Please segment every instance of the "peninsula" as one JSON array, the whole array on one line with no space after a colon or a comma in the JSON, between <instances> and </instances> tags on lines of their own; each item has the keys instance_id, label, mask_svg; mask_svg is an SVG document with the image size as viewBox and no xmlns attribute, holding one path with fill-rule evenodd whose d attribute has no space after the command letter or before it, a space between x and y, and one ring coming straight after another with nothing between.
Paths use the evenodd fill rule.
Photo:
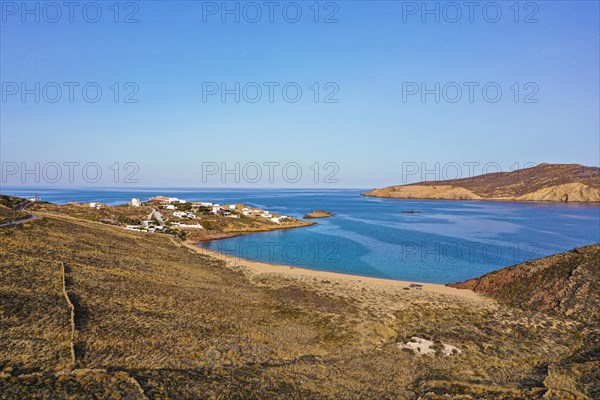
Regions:
<instances>
[{"instance_id":1,"label":"peninsula","mask_svg":"<svg viewBox=\"0 0 600 400\"><path fill-rule=\"evenodd\" d=\"M409 199L481 200L530 201L583 202L596 203L600 202L600 167L588 167L576 164L541 164L534 167L509 172L491 173L468 178L439 181L427 181L416 183L376 189L363 193L364 196L388 198Z\"/></svg>"}]
</instances>

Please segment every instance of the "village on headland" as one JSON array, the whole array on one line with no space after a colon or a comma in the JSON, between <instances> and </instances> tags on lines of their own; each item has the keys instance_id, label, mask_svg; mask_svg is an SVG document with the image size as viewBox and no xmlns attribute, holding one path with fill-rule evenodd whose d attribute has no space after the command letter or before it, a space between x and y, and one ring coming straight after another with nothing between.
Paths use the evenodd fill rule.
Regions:
<instances>
[{"instance_id":1,"label":"village on headland","mask_svg":"<svg viewBox=\"0 0 600 400\"><path fill-rule=\"evenodd\" d=\"M217 203L207 202L190 202L176 197L156 196L151 198L145 204L138 198L133 198L129 204L130 206L135 207L149 206L153 208L146 219L142 220L140 224L126 226L127 229L149 232L159 232L174 228L189 229L204 229L200 223L195 222L187 222L199 219L197 214L211 214L227 218L239 219L241 215L247 217L261 217L279 225L289 219L293 221L293 218L283 215L276 215L261 209L248 207L241 204L229 204L221 205ZM90 203L90 207L100 207L99 203Z\"/></svg>"},{"instance_id":2,"label":"village on headland","mask_svg":"<svg viewBox=\"0 0 600 400\"><path fill-rule=\"evenodd\" d=\"M158 233L175 235L183 239L194 241L212 240L247 233L293 228L312 225L313 223L300 220L290 216L277 214L268 210L239 203L223 204L207 201L190 201L176 197L157 195L145 201L139 198L132 198L129 203L120 205L110 205L95 201L86 203L72 202L62 205L47 203L38 198L27 200L34 205L30 210L41 212L61 213L102 223L119 226L128 230L147 233Z\"/></svg>"}]
</instances>

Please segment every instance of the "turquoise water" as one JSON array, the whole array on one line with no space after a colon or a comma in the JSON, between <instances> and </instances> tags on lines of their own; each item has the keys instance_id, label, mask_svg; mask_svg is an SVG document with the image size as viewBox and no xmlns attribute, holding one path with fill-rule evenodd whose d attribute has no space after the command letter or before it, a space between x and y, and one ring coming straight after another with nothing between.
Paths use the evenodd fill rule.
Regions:
<instances>
[{"instance_id":1,"label":"turquoise water","mask_svg":"<svg viewBox=\"0 0 600 400\"><path fill-rule=\"evenodd\" d=\"M437 283L462 281L506 266L600 241L600 206L553 203L522 203L500 202L377 199L359 196L363 190L265 190L134 189L106 189L98 190L70 189L44 189L2 188L5 194L30 195L37 191L44 200L59 203L97 201L113 204L126 203L133 197L147 198L156 194L172 195L189 200L202 200L222 203L241 202L277 213L299 217L315 209L322 209L336 213L334 217L316 220L317 225L305 228L252 234L203 244L207 248L258 261L376 277ZM423 214L401 214L406 210L420 210Z\"/></svg>"}]
</instances>

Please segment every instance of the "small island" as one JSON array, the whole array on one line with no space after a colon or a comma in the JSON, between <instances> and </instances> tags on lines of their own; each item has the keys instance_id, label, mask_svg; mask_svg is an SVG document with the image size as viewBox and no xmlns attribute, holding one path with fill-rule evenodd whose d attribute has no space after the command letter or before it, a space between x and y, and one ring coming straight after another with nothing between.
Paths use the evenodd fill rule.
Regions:
<instances>
[{"instance_id":1,"label":"small island","mask_svg":"<svg viewBox=\"0 0 600 400\"><path fill-rule=\"evenodd\" d=\"M333 216L334 214L330 212L322 210L316 210L311 212L304 215L305 220L306 219L325 218Z\"/></svg>"},{"instance_id":2,"label":"small island","mask_svg":"<svg viewBox=\"0 0 600 400\"><path fill-rule=\"evenodd\" d=\"M400 214L422 214L422 212L421 211L409 210L405 210L400 212L402 213Z\"/></svg>"}]
</instances>

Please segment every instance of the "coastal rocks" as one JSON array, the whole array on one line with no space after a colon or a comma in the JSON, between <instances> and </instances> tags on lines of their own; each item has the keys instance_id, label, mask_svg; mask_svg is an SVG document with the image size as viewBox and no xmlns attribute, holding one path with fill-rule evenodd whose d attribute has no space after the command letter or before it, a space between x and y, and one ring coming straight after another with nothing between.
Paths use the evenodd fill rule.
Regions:
<instances>
[{"instance_id":1,"label":"coastal rocks","mask_svg":"<svg viewBox=\"0 0 600 400\"><path fill-rule=\"evenodd\" d=\"M436 355L437 352L445 357L453 355L457 355L462 353L462 351L456 347L451 345L445 344L439 342L437 343L423 338L417 337L413 337L406 343L397 343L398 348L402 349L406 349L414 352L415 354L423 356L424 355Z\"/></svg>"},{"instance_id":2,"label":"coastal rocks","mask_svg":"<svg viewBox=\"0 0 600 400\"><path fill-rule=\"evenodd\" d=\"M332 213L327 211L321 210L316 210L311 212L304 215L304 218L307 219L325 218L335 215Z\"/></svg>"}]
</instances>

